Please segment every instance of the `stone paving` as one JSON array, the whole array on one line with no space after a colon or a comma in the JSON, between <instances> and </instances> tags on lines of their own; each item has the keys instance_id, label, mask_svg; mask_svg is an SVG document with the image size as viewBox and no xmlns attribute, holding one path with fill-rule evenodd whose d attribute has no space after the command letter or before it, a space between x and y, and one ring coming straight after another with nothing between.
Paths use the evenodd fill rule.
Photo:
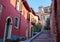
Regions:
<instances>
[{"instance_id":1,"label":"stone paving","mask_svg":"<svg viewBox=\"0 0 60 42\"><path fill-rule=\"evenodd\" d=\"M53 42L52 38L49 31L43 31L42 34L41 34L31 41L29 42Z\"/></svg>"},{"instance_id":2,"label":"stone paving","mask_svg":"<svg viewBox=\"0 0 60 42\"><path fill-rule=\"evenodd\" d=\"M43 31L42 33L38 35L35 39L31 40L30 42L53 42L52 38L49 31ZM23 42L28 42L27 40L25 41L20 41Z\"/></svg>"}]
</instances>

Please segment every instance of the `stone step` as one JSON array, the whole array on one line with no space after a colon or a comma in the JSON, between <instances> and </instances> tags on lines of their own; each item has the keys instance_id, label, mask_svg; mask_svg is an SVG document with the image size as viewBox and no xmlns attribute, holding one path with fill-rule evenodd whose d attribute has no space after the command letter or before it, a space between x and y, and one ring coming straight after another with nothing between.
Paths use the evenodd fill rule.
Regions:
<instances>
[{"instance_id":1,"label":"stone step","mask_svg":"<svg viewBox=\"0 0 60 42\"><path fill-rule=\"evenodd\" d=\"M53 42L52 37L51 39L50 31L46 30L44 30L44 31L31 41L32 42Z\"/></svg>"},{"instance_id":2,"label":"stone step","mask_svg":"<svg viewBox=\"0 0 60 42\"><path fill-rule=\"evenodd\" d=\"M34 40L31 42L52 42L52 40L45 39L42 39L38 40Z\"/></svg>"},{"instance_id":3,"label":"stone step","mask_svg":"<svg viewBox=\"0 0 60 42\"><path fill-rule=\"evenodd\" d=\"M41 34L40 36L36 37L37 39L40 38L48 38L52 37L48 34Z\"/></svg>"}]
</instances>

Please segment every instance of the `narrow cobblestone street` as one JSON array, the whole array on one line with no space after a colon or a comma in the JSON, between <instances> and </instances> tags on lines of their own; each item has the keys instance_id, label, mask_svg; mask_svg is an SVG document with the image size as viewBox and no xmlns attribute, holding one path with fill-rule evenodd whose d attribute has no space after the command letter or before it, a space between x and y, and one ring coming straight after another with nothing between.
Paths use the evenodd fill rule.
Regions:
<instances>
[{"instance_id":1,"label":"narrow cobblestone street","mask_svg":"<svg viewBox=\"0 0 60 42\"><path fill-rule=\"evenodd\" d=\"M52 38L49 31L43 31L42 34L38 34L40 35L31 41L32 42L53 42Z\"/></svg>"},{"instance_id":2,"label":"narrow cobblestone street","mask_svg":"<svg viewBox=\"0 0 60 42\"><path fill-rule=\"evenodd\" d=\"M0 0L0 42L60 42L60 0L7 0L3 1L5 0Z\"/></svg>"}]
</instances>

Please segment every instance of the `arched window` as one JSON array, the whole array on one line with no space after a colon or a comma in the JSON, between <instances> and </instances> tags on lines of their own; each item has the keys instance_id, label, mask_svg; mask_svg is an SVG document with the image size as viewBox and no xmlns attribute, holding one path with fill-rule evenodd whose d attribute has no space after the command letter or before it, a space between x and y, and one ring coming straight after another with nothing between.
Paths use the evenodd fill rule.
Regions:
<instances>
[{"instance_id":1,"label":"arched window","mask_svg":"<svg viewBox=\"0 0 60 42\"><path fill-rule=\"evenodd\" d=\"M18 28L19 22L18 18L15 18L15 22L14 25L17 29Z\"/></svg>"},{"instance_id":2,"label":"arched window","mask_svg":"<svg viewBox=\"0 0 60 42\"><path fill-rule=\"evenodd\" d=\"M2 13L2 8L3 8L2 4L0 4L0 17Z\"/></svg>"}]
</instances>

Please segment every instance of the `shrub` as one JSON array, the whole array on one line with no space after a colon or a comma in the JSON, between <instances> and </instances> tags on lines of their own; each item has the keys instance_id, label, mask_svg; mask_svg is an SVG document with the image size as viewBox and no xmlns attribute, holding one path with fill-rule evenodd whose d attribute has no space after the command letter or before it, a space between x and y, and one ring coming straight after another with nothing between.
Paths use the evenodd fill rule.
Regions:
<instances>
[{"instance_id":1,"label":"shrub","mask_svg":"<svg viewBox=\"0 0 60 42\"><path fill-rule=\"evenodd\" d=\"M44 29L45 30L50 30L50 27L45 26Z\"/></svg>"}]
</instances>

